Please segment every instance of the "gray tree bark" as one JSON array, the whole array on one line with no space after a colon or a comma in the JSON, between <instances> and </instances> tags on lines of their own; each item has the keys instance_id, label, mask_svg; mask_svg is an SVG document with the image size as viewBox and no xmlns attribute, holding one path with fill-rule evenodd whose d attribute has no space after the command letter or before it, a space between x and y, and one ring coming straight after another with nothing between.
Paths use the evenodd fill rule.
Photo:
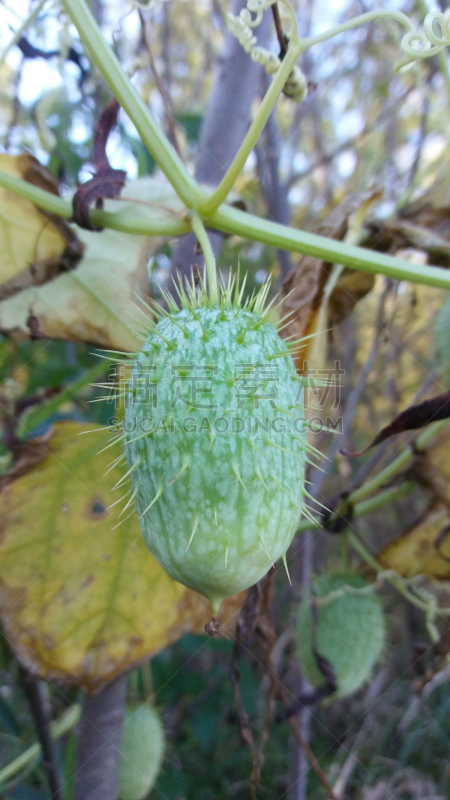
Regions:
<instances>
[{"instance_id":1,"label":"gray tree bark","mask_svg":"<svg viewBox=\"0 0 450 800\"><path fill-rule=\"evenodd\" d=\"M82 707L82 714L77 733L77 743L75 761L74 787L72 800L117 800L122 732L122 727L127 690L127 676L123 676L108 684L94 695L85 695Z\"/></svg>"},{"instance_id":2,"label":"gray tree bark","mask_svg":"<svg viewBox=\"0 0 450 800\"><path fill-rule=\"evenodd\" d=\"M225 36L224 49L215 72L211 94L201 131L195 167L195 177L199 182L213 187L218 185L232 162L245 136L249 125L251 104L257 93L260 82L262 67L251 60L235 37L227 31ZM196 240L194 235L190 234L180 238L174 251L171 272L174 277L179 273L190 280L191 266L196 262L201 268L204 262L202 257L195 256L194 251ZM262 45L268 40L272 15L265 13L261 25L255 30L259 41ZM222 242L222 234L211 233L210 237L212 246L217 256ZM241 9L246 7L246 0L233 0L232 13L238 15Z\"/></svg>"}]
</instances>

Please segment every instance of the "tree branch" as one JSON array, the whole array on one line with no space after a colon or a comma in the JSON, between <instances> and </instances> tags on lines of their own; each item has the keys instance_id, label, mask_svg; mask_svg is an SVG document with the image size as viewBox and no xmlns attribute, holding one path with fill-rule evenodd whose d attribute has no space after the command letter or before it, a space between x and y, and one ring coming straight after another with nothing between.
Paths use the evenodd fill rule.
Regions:
<instances>
[{"instance_id":1,"label":"tree branch","mask_svg":"<svg viewBox=\"0 0 450 800\"><path fill-rule=\"evenodd\" d=\"M82 715L77 734L77 745L75 763L74 787L72 800L117 800L122 727L127 691L127 676L123 676L108 685L94 695L85 695L82 707Z\"/></svg>"},{"instance_id":2,"label":"tree branch","mask_svg":"<svg viewBox=\"0 0 450 800\"><path fill-rule=\"evenodd\" d=\"M63 800L62 782L59 764L58 747L51 735L50 726L51 713L47 687L43 681L24 671L23 676L23 685L30 707L43 756L43 766L46 774L49 787L51 800Z\"/></svg>"}]
</instances>

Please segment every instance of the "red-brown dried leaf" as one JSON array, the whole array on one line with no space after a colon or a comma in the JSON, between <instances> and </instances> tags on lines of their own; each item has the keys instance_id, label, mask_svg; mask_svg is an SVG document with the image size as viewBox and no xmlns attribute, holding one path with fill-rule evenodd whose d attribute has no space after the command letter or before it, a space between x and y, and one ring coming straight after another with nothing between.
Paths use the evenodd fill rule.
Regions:
<instances>
[{"instance_id":1,"label":"red-brown dried leaf","mask_svg":"<svg viewBox=\"0 0 450 800\"><path fill-rule=\"evenodd\" d=\"M356 457L365 453L374 446L379 444L388 438L399 433L409 430L414 430L425 426L433 422L449 418L450 416L450 390L442 394L406 409L394 418L390 424L382 429L368 446L360 451L350 452L343 449L340 450L341 454L347 457Z\"/></svg>"},{"instance_id":2,"label":"red-brown dried leaf","mask_svg":"<svg viewBox=\"0 0 450 800\"><path fill-rule=\"evenodd\" d=\"M109 135L117 123L118 114L120 107L117 101L114 97L105 107L100 117L96 127L93 150L93 160L96 171L96 175L79 187L73 198L73 219L80 227L90 230L102 230L92 225L89 215L90 206L95 203L95 208L103 208L103 198L111 198L119 196L124 185L127 175L126 171L112 168L106 154L106 147Z\"/></svg>"}]
</instances>

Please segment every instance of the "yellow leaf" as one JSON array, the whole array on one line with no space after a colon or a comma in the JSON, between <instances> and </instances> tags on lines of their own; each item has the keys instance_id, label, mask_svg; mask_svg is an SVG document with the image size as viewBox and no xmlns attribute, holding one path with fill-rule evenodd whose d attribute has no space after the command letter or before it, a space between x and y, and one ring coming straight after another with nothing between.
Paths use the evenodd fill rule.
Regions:
<instances>
[{"instance_id":1,"label":"yellow leaf","mask_svg":"<svg viewBox=\"0 0 450 800\"><path fill-rule=\"evenodd\" d=\"M109 349L128 350L132 351L140 347L140 339L129 329L135 327L133 316L139 318L134 306L138 296L148 300L149 285L147 267L150 256L163 244L164 227L169 213L166 207L177 209L172 188L149 177L127 184L122 193L122 198L133 198L140 202L121 203L123 218L134 219L151 211L152 219L161 220L162 236L152 237L124 233L108 229L99 233L79 229L78 235L85 247L84 256L75 269L59 276L42 286L29 288L0 303L0 330L17 340L30 337L29 319L31 310L38 336L84 342ZM117 201L107 201L105 205L106 210L117 209Z\"/></svg>"},{"instance_id":2,"label":"yellow leaf","mask_svg":"<svg viewBox=\"0 0 450 800\"><path fill-rule=\"evenodd\" d=\"M419 482L426 488L431 491L437 502L441 502L445 504L450 508L450 459L449 455L450 437L450 426L446 425L436 438L431 442L422 455L416 467L416 476Z\"/></svg>"},{"instance_id":3,"label":"yellow leaf","mask_svg":"<svg viewBox=\"0 0 450 800\"><path fill-rule=\"evenodd\" d=\"M437 579L450 580L450 514L446 508L440 508L426 514L419 523L399 537L382 550L377 559L384 568L393 570L405 577L412 577L416 575L426 575Z\"/></svg>"},{"instance_id":4,"label":"yellow leaf","mask_svg":"<svg viewBox=\"0 0 450 800\"><path fill-rule=\"evenodd\" d=\"M136 513L116 528L124 501L111 507L127 490L127 484L115 491L111 489L126 470L118 466L103 478L109 464L121 453L120 443L97 455L111 441L108 433L80 423L66 422L57 424L48 446L48 457L25 475L7 484L0 494L2 529L0 543L0 608L5 632L20 661L44 678L66 680L94 690L140 660L159 651L188 631L201 632L211 617L211 607L205 599L173 580L159 565L143 544ZM222 621L230 626L244 597L237 595L222 609ZM91 432L79 436L86 428Z\"/></svg>"},{"instance_id":5,"label":"yellow leaf","mask_svg":"<svg viewBox=\"0 0 450 800\"><path fill-rule=\"evenodd\" d=\"M2 242L0 253L0 284L11 284L1 290L0 296L5 297L26 286L40 284L50 279L61 270L67 269L76 263L76 256L72 264L65 262L63 255L69 245L76 250L76 237L70 226L64 221L38 210L32 203L0 187L0 238ZM34 157L28 154L17 156L2 155L1 166L2 170L57 194L56 182ZM82 248L78 255L81 256Z\"/></svg>"}]
</instances>

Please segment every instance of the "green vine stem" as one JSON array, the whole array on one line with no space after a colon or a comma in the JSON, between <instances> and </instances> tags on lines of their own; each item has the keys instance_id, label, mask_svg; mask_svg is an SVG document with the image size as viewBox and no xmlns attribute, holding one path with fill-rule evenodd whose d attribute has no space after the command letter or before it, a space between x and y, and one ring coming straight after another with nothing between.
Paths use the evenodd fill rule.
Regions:
<instances>
[{"instance_id":1,"label":"green vine stem","mask_svg":"<svg viewBox=\"0 0 450 800\"><path fill-rule=\"evenodd\" d=\"M445 82L448 97L450 100L450 73L449 69L446 55L443 49L436 54L436 59L438 63ZM425 16L429 13L430 9L428 7L427 0L419 0L419 7L424 15Z\"/></svg>"},{"instance_id":2,"label":"green vine stem","mask_svg":"<svg viewBox=\"0 0 450 800\"><path fill-rule=\"evenodd\" d=\"M406 445L398 455L383 469L378 472L372 479L367 481L361 486L353 491L349 497L350 502L357 503L371 494L392 479L398 472L406 467L410 464L417 453L425 449L426 445L448 424L448 420L442 420L426 427L422 433L417 436L414 441L414 450Z\"/></svg>"},{"instance_id":3,"label":"green vine stem","mask_svg":"<svg viewBox=\"0 0 450 800\"><path fill-rule=\"evenodd\" d=\"M346 499L346 505L353 505L353 517L360 517L384 505L412 489L416 483L407 480L398 486L390 487L374 495L379 489L393 479L397 473L408 466L419 451L423 450L428 443L448 424L449 420L444 420L429 425L414 441L414 450L406 445L399 454L385 468L381 470L372 478L350 493ZM307 520L303 520L298 529L297 533L309 531L312 524ZM319 526L322 521L318 515L315 520Z\"/></svg>"},{"instance_id":4,"label":"green vine stem","mask_svg":"<svg viewBox=\"0 0 450 800\"><path fill-rule=\"evenodd\" d=\"M417 485L411 481L407 481L397 486L391 487L377 494L372 497L353 505L351 495L346 499L346 503L351 503L353 507L353 518L358 518L363 516L374 510L378 509L409 492ZM300 523L296 533L304 533L311 530L311 522L306 519ZM322 518L316 515L315 520L319 527L322 522Z\"/></svg>"},{"instance_id":5,"label":"green vine stem","mask_svg":"<svg viewBox=\"0 0 450 800\"><path fill-rule=\"evenodd\" d=\"M433 595L419 588L411 587L407 579L394 571L383 568L371 554L357 535L348 529L345 533L345 541L357 552L361 559L375 571L378 580L387 581L409 602L425 613L427 620L427 627L433 640L436 639L434 620L438 615L445 616L450 616L450 607L439 607ZM389 503L412 490L417 485L412 481L407 481L400 485L385 490L374 497L355 505L353 509L353 517L357 518L384 505ZM305 521L299 528L298 532L309 530L311 526L311 522Z\"/></svg>"},{"instance_id":6,"label":"green vine stem","mask_svg":"<svg viewBox=\"0 0 450 800\"><path fill-rule=\"evenodd\" d=\"M366 515L375 510L382 507L415 489L417 484L413 481L405 481L400 484L386 489L373 496L359 502L354 505L354 516L358 518Z\"/></svg>"},{"instance_id":7,"label":"green vine stem","mask_svg":"<svg viewBox=\"0 0 450 800\"><path fill-rule=\"evenodd\" d=\"M436 615L446 616L450 615L450 607L440 607L436 604L430 602L431 598L428 592L421 597L421 589L413 587L417 594L414 594L407 579L392 570L386 570L376 561L367 549L358 536L350 531L347 534L347 541L366 563L374 569L379 579L388 581L397 591L404 596L406 600L414 605L426 614L430 622Z\"/></svg>"},{"instance_id":8,"label":"green vine stem","mask_svg":"<svg viewBox=\"0 0 450 800\"><path fill-rule=\"evenodd\" d=\"M90 218L94 225L136 235L161 236L159 235L176 236L187 233L191 230L190 224L175 213L172 218L163 223L159 220L155 221L149 217L145 222L141 219L133 219L129 213L123 213L122 209L115 212L110 212L102 210L90 209ZM39 208L67 219L71 218L73 214L72 203L5 172L0 171L0 186L15 193L31 202Z\"/></svg>"},{"instance_id":9,"label":"green vine stem","mask_svg":"<svg viewBox=\"0 0 450 800\"><path fill-rule=\"evenodd\" d=\"M188 207L195 208L205 193L190 174L126 74L112 50L107 43L84 0L62 0L62 4L67 14L77 29L81 39L92 59L116 98L135 125L144 143L176 191L178 195Z\"/></svg>"},{"instance_id":10,"label":"green vine stem","mask_svg":"<svg viewBox=\"0 0 450 800\"><path fill-rule=\"evenodd\" d=\"M289 77L302 51L298 34L297 21L291 5L287 2L284 4L290 16L292 27L291 38L287 52L259 108L243 142L232 164L213 194L199 204L198 209L204 216L210 216L225 200L243 169L248 157L255 146Z\"/></svg>"},{"instance_id":11,"label":"green vine stem","mask_svg":"<svg viewBox=\"0 0 450 800\"><path fill-rule=\"evenodd\" d=\"M0 786L2 786L20 772L32 763L36 759L40 757L42 753L40 744L35 743L20 755L0 770ZM58 720L52 722L50 726L50 731L53 739L58 739L67 733L75 727L80 719L81 709L79 705L71 706Z\"/></svg>"},{"instance_id":12,"label":"green vine stem","mask_svg":"<svg viewBox=\"0 0 450 800\"><path fill-rule=\"evenodd\" d=\"M408 17L401 12L391 11L375 11L360 15L343 24L336 26L314 37L299 39L297 22L290 3L284 3L291 19L292 33L287 53L266 94L247 134L232 164L218 187L210 197L199 204L198 209L203 215L211 215L225 200L234 185L244 166L247 159L258 140L263 129L288 78L300 55L315 44L326 41L343 32L363 25L376 19L385 17L393 19L404 26L408 32L414 31L414 27Z\"/></svg>"},{"instance_id":13,"label":"green vine stem","mask_svg":"<svg viewBox=\"0 0 450 800\"><path fill-rule=\"evenodd\" d=\"M450 271L441 268L430 266L420 266L385 254L372 251L353 245L325 238L312 233L287 227L275 222L257 217L224 205L213 214L207 223L214 229L260 242L276 248L314 256L329 262L335 263L374 274L383 274L394 279L411 281L441 288L450 289Z\"/></svg>"},{"instance_id":14,"label":"green vine stem","mask_svg":"<svg viewBox=\"0 0 450 800\"><path fill-rule=\"evenodd\" d=\"M362 26L372 21L385 18L394 20L406 28L408 32L413 32L415 29L413 24L407 16L401 12L380 9L375 11L365 13L357 16L346 22L333 27L326 31L318 35L301 40L302 52L318 43L322 43L342 33L357 27Z\"/></svg>"},{"instance_id":15,"label":"green vine stem","mask_svg":"<svg viewBox=\"0 0 450 800\"><path fill-rule=\"evenodd\" d=\"M224 205L208 221L208 227L263 243L276 248L289 250L293 252L312 255L327 261L374 274L380 273L392 278L450 290L450 271L432 266L421 266L390 256L275 223ZM151 236L156 235L178 236L191 230L190 223L174 214L173 219L163 223L152 220L133 220L127 213L92 210L90 216L94 224L128 233ZM69 202L0 170L0 185L31 201L38 207L69 219L72 214L72 206Z\"/></svg>"},{"instance_id":16,"label":"green vine stem","mask_svg":"<svg viewBox=\"0 0 450 800\"><path fill-rule=\"evenodd\" d=\"M208 282L208 293L211 303L217 303L219 298L217 278L217 273L215 257L210 241L202 220L198 214L194 213L192 217L192 228L202 249L206 267Z\"/></svg>"}]
</instances>

